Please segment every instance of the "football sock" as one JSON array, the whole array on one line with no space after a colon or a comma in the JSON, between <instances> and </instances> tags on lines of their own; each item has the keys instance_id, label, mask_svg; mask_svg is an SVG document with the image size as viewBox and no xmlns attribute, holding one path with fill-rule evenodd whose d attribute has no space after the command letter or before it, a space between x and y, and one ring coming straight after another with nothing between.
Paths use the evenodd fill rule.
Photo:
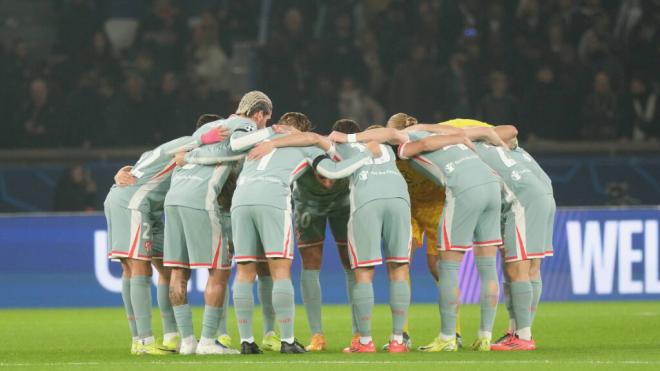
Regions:
<instances>
[{"instance_id":1,"label":"football sock","mask_svg":"<svg viewBox=\"0 0 660 371\"><path fill-rule=\"evenodd\" d=\"M480 330L484 333L488 333L492 332L494 322L496 313L499 296L499 284L496 267L496 257L481 257L477 256L475 259L481 285L480 294L480 309L481 315ZM481 337L487 337L486 334Z\"/></svg>"},{"instance_id":2,"label":"football sock","mask_svg":"<svg viewBox=\"0 0 660 371\"><path fill-rule=\"evenodd\" d=\"M360 282L355 284L353 292L355 308L358 322L358 331L362 337L371 337L371 322L374 303L374 295L372 283Z\"/></svg>"},{"instance_id":3,"label":"football sock","mask_svg":"<svg viewBox=\"0 0 660 371\"><path fill-rule=\"evenodd\" d=\"M506 281L506 277L503 283L504 297L505 308L506 307L509 319L509 323L507 332L511 332L511 333L515 332L516 328L515 319L513 308L513 303L511 293L510 282Z\"/></svg>"},{"instance_id":4,"label":"football sock","mask_svg":"<svg viewBox=\"0 0 660 371\"><path fill-rule=\"evenodd\" d=\"M532 304L532 286L530 281L514 281L510 283L511 287L511 293L513 304L513 308L517 329L519 330L531 327L531 315L530 308Z\"/></svg>"},{"instance_id":5,"label":"football sock","mask_svg":"<svg viewBox=\"0 0 660 371\"><path fill-rule=\"evenodd\" d=\"M311 270L303 269L301 273L301 293L307 316L308 323L312 334L322 333L322 329L321 310L322 302L320 282L319 276L320 272L319 270Z\"/></svg>"},{"instance_id":6,"label":"football sock","mask_svg":"<svg viewBox=\"0 0 660 371\"><path fill-rule=\"evenodd\" d=\"M284 339L294 338L294 317L295 313L294 290L291 279L273 280L272 299L272 303L277 321L278 321L280 329L280 337Z\"/></svg>"},{"instance_id":7,"label":"football sock","mask_svg":"<svg viewBox=\"0 0 660 371\"><path fill-rule=\"evenodd\" d=\"M130 293L136 324L138 335L138 337L142 339L153 336L151 325L151 310L152 306L151 291L151 278L147 276L135 276L130 279Z\"/></svg>"},{"instance_id":8,"label":"football sock","mask_svg":"<svg viewBox=\"0 0 660 371\"><path fill-rule=\"evenodd\" d=\"M157 301L160 311L163 329L163 334L177 333L177 325L175 320L171 302L169 296L169 285L165 284L157 284Z\"/></svg>"},{"instance_id":9,"label":"football sock","mask_svg":"<svg viewBox=\"0 0 660 371\"><path fill-rule=\"evenodd\" d=\"M532 288L532 294L531 317L531 324L533 324L540 300L542 292L542 281L540 276L538 280L530 280Z\"/></svg>"},{"instance_id":10,"label":"football sock","mask_svg":"<svg viewBox=\"0 0 660 371\"><path fill-rule=\"evenodd\" d=\"M203 317L201 337L203 338L212 339L216 337L221 315L222 307L213 307L205 304Z\"/></svg>"},{"instance_id":11,"label":"football sock","mask_svg":"<svg viewBox=\"0 0 660 371\"><path fill-rule=\"evenodd\" d=\"M403 332L408 333L409 333L409 319L406 312L406 316L404 320L403 328ZM406 277L406 282L408 286L409 290L410 293L411 289L411 282L409 272L407 272ZM391 294L390 297L391 299Z\"/></svg>"},{"instance_id":12,"label":"football sock","mask_svg":"<svg viewBox=\"0 0 660 371\"><path fill-rule=\"evenodd\" d=\"M396 335L402 335L404 329L404 325L407 319L408 310L410 305L411 290L408 281L391 281L389 288L390 305L392 316L392 321L393 327L392 332Z\"/></svg>"},{"instance_id":13,"label":"football sock","mask_svg":"<svg viewBox=\"0 0 660 371\"><path fill-rule=\"evenodd\" d=\"M454 338L456 333L456 326L457 312L460 305L460 298L458 294L459 289L458 284L458 274L460 266L460 262L454 261L439 260L438 264L439 282L438 286L439 290L439 306L441 317L441 335L450 338Z\"/></svg>"},{"instance_id":14,"label":"football sock","mask_svg":"<svg viewBox=\"0 0 660 371\"><path fill-rule=\"evenodd\" d=\"M218 326L218 330L217 334L218 336L228 334L227 329L227 317L228 309L230 298L230 291L228 287L225 291L225 296L222 308L221 307L220 317L220 321Z\"/></svg>"},{"instance_id":15,"label":"football sock","mask_svg":"<svg viewBox=\"0 0 660 371\"><path fill-rule=\"evenodd\" d=\"M353 292L356 281L354 271L345 269L344 271L345 273L346 282L348 298L348 302L350 306L351 310L352 328L352 334L358 333L357 320L357 316L355 307L354 303Z\"/></svg>"},{"instance_id":16,"label":"football sock","mask_svg":"<svg viewBox=\"0 0 660 371\"><path fill-rule=\"evenodd\" d=\"M275 330L275 314L272 302L273 281L270 276L258 276L258 296L262 307L263 327L263 332L264 334Z\"/></svg>"},{"instance_id":17,"label":"football sock","mask_svg":"<svg viewBox=\"0 0 660 371\"><path fill-rule=\"evenodd\" d=\"M253 286L253 282L246 282L234 281L233 288L233 299L235 311L240 337L243 340L253 338L252 320L252 316L254 308L254 299L252 291Z\"/></svg>"},{"instance_id":18,"label":"football sock","mask_svg":"<svg viewBox=\"0 0 660 371\"><path fill-rule=\"evenodd\" d=\"M173 309L178 329L182 339L192 337L194 337L192 318L192 313L189 304L182 304L184 305L174 306Z\"/></svg>"},{"instance_id":19,"label":"football sock","mask_svg":"<svg viewBox=\"0 0 660 371\"><path fill-rule=\"evenodd\" d=\"M135 318L131 301L130 290L130 278L122 277L122 298L127 319L132 338L137 338L137 328Z\"/></svg>"}]
</instances>

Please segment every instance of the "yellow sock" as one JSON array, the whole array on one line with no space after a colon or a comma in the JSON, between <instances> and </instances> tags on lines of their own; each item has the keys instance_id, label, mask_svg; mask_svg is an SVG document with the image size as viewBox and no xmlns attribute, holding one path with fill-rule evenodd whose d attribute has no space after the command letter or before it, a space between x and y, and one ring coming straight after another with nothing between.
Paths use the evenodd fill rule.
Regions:
<instances>
[{"instance_id":1,"label":"yellow sock","mask_svg":"<svg viewBox=\"0 0 660 371\"><path fill-rule=\"evenodd\" d=\"M460 307L457 312L456 321L456 334L459 336L461 336L461 329L460 312Z\"/></svg>"}]
</instances>

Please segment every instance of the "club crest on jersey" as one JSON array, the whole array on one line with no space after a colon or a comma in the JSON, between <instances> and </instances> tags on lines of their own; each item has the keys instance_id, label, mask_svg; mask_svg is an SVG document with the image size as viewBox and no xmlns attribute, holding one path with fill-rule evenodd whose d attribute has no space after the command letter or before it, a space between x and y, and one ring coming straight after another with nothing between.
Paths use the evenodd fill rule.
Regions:
<instances>
[{"instance_id":1,"label":"club crest on jersey","mask_svg":"<svg viewBox=\"0 0 660 371\"><path fill-rule=\"evenodd\" d=\"M448 173L452 173L455 169L455 165L453 163L449 163L445 165L445 171Z\"/></svg>"},{"instance_id":2,"label":"club crest on jersey","mask_svg":"<svg viewBox=\"0 0 660 371\"><path fill-rule=\"evenodd\" d=\"M148 240L144 242L144 248L147 253L150 254L152 250L152 241L150 240Z\"/></svg>"},{"instance_id":3,"label":"club crest on jersey","mask_svg":"<svg viewBox=\"0 0 660 371\"><path fill-rule=\"evenodd\" d=\"M361 170L359 174L358 175L359 179L362 180L367 180L368 176L368 171L364 170L362 172Z\"/></svg>"},{"instance_id":4,"label":"club crest on jersey","mask_svg":"<svg viewBox=\"0 0 660 371\"><path fill-rule=\"evenodd\" d=\"M247 132L251 132L256 130L256 125L252 124L250 124L246 126L245 129Z\"/></svg>"},{"instance_id":5,"label":"club crest on jersey","mask_svg":"<svg viewBox=\"0 0 660 371\"><path fill-rule=\"evenodd\" d=\"M515 181L519 181L521 178L521 176L519 172L514 170L511 174L511 178Z\"/></svg>"}]
</instances>

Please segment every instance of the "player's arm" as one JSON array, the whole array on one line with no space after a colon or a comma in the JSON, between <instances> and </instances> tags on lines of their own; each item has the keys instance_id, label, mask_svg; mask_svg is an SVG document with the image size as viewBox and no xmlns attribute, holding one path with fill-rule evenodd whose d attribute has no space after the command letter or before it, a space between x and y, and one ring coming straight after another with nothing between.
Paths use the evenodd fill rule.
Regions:
<instances>
[{"instance_id":1,"label":"player's arm","mask_svg":"<svg viewBox=\"0 0 660 371\"><path fill-rule=\"evenodd\" d=\"M469 127L464 129L465 135L471 140L481 140L489 143L496 146L500 146L508 149L508 146L506 144L495 131L492 127Z\"/></svg>"},{"instance_id":2,"label":"player's arm","mask_svg":"<svg viewBox=\"0 0 660 371\"><path fill-rule=\"evenodd\" d=\"M272 140L261 142L255 145L248 155L248 159L253 160L262 158L276 148L289 147L301 147L316 146L333 157L336 155L334 148L331 141L325 137L315 133L309 132L294 132L292 134L276 138Z\"/></svg>"},{"instance_id":3,"label":"player's arm","mask_svg":"<svg viewBox=\"0 0 660 371\"><path fill-rule=\"evenodd\" d=\"M421 131L425 131L439 134L450 135L458 135L462 133L462 129L441 123L436 124L418 124L407 127L402 131L406 132Z\"/></svg>"},{"instance_id":4,"label":"player's arm","mask_svg":"<svg viewBox=\"0 0 660 371\"><path fill-rule=\"evenodd\" d=\"M249 131L245 129L236 129L230 138L230 146L232 150L238 152L242 152L246 151L256 144L268 138L274 134L274 130L270 127L254 131Z\"/></svg>"},{"instance_id":5,"label":"player's arm","mask_svg":"<svg viewBox=\"0 0 660 371\"><path fill-rule=\"evenodd\" d=\"M507 143L517 136L518 135L518 131L516 127L512 125L500 125L495 127L494 126L494 130L497 134L503 141Z\"/></svg>"},{"instance_id":6,"label":"player's arm","mask_svg":"<svg viewBox=\"0 0 660 371\"><path fill-rule=\"evenodd\" d=\"M132 175L131 171L133 167L127 165L118 170L118 171L114 177L115 184L120 187L122 187L135 184L137 179L137 178Z\"/></svg>"},{"instance_id":7,"label":"player's arm","mask_svg":"<svg viewBox=\"0 0 660 371\"><path fill-rule=\"evenodd\" d=\"M184 136L186 137L181 137L168 142L161 145L161 149L164 153L168 155L175 156L176 153L184 151L189 151L198 147L201 145L201 141L192 136Z\"/></svg>"},{"instance_id":8,"label":"player's arm","mask_svg":"<svg viewBox=\"0 0 660 371\"><path fill-rule=\"evenodd\" d=\"M474 150L474 144L463 134L459 135L437 135L429 136L417 141L411 142L407 142L399 146L398 153L399 157L403 159L407 159L420 153L432 151L440 149L450 145L463 144Z\"/></svg>"},{"instance_id":9,"label":"player's arm","mask_svg":"<svg viewBox=\"0 0 660 371\"><path fill-rule=\"evenodd\" d=\"M361 152L344 160L334 162L328 154L317 156L311 163L313 169L323 176L330 179L337 179L344 178L349 176L366 164L373 158L381 156L380 147L380 143L374 141L366 144L368 151Z\"/></svg>"},{"instance_id":10,"label":"player's arm","mask_svg":"<svg viewBox=\"0 0 660 371\"><path fill-rule=\"evenodd\" d=\"M335 131L332 132L328 138L333 142L342 143L367 142L374 141L380 143L399 144L407 142L407 136L400 131L392 128L378 128L354 134L347 134Z\"/></svg>"},{"instance_id":11,"label":"player's arm","mask_svg":"<svg viewBox=\"0 0 660 371\"><path fill-rule=\"evenodd\" d=\"M212 165L224 162L237 161L245 157L245 153L233 153L224 148L218 148L218 146L203 146L185 154L183 157L183 163L197 164L202 165ZM181 166L184 164L176 162Z\"/></svg>"}]
</instances>

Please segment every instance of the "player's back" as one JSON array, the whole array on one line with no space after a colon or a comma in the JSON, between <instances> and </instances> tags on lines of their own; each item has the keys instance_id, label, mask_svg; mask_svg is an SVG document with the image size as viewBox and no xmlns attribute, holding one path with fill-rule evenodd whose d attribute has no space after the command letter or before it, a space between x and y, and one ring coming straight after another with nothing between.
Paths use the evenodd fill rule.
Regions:
<instances>
[{"instance_id":1,"label":"player's back","mask_svg":"<svg viewBox=\"0 0 660 371\"><path fill-rule=\"evenodd\" d=\"M396 156L390 147L385 145L380 145L381 156L377 158L372 159L351 175L350 183L351 211L355 210L372 200L392 198L401 198L410 203L407 185L403 177L396 166ZM360 143L351 143L338 145L337 150L343 158L348 158L359 153L365 153L367 150L366 146Z\"/></svg>"},{"instance_id":2,"label":"player's back","mask_svg":"<svg viewBox=\"0 0 660 371\"><path fill-rule=\"evenodd\" d=\"M413 165L432 179L439 185L447 187L455 196L473 187L493 182L499 182L499 180L490 168L480 159L478 155L465 145L461 144L457 144L444 147L435 151L425 152L413 157ZM415 132L409 134L410 138L414 140L420 140L433 134L424 132Z\"/></svg>"},{"instance_id":3,"label":"player's back","mask_svg":"<svg viewBox=\"0 0 660 371\"><path fill-rule=\"evenodd\" d=\"M535 159L527 152L522 148L518 146L514 149L510 151L510 156L531 170L545 186L546 191L550 194L553 194L553 190L551 178L548 175L541 167Z\"/></svg>"},{"instance_id":4,"label":"player's back","mask_svg":"<svg viewBox=\"0 0 660 371\"><path fill-rule=\"evenodd\" d=\"M239 206L254 205L269 205L286 210L290 205L291 185L309 166L309 162L320 155L324 155L323 151L316 147L285 147L275 149L261 159L255 160L246 160L237 182L237 188L232 199L232 209Z\"/></svg>"},{"instance_id":5,"label":"player's back","mask_svg":"<svg viewBox=\"0 0 660 371\"><path fill-rule=\"evenodd\" d=\"M485 163L499 175L506 186L511 191L516 195L524 193L544 195L546 187L530 169L514 159L510 156L511 152L501 147L492 145L482 142L475 142L476 152Z\"/></svg>"},{"instance_id":6,"label":"player's back","mask_svg":"<svg viewBox=\"0 0 660 371\"><path fill-rule=\"evenodd\" d=\"M197 147L200 142L192 137L188 136L170 141L142 154L131 170L131 174L136 178L136 184L120 187L113 185L106 200L115 202L128 208L147 212L162 208L166 192L169 188L172 172L176 166L174 154L180 151L186 151Z\"/></svg>"}]
</instances>

